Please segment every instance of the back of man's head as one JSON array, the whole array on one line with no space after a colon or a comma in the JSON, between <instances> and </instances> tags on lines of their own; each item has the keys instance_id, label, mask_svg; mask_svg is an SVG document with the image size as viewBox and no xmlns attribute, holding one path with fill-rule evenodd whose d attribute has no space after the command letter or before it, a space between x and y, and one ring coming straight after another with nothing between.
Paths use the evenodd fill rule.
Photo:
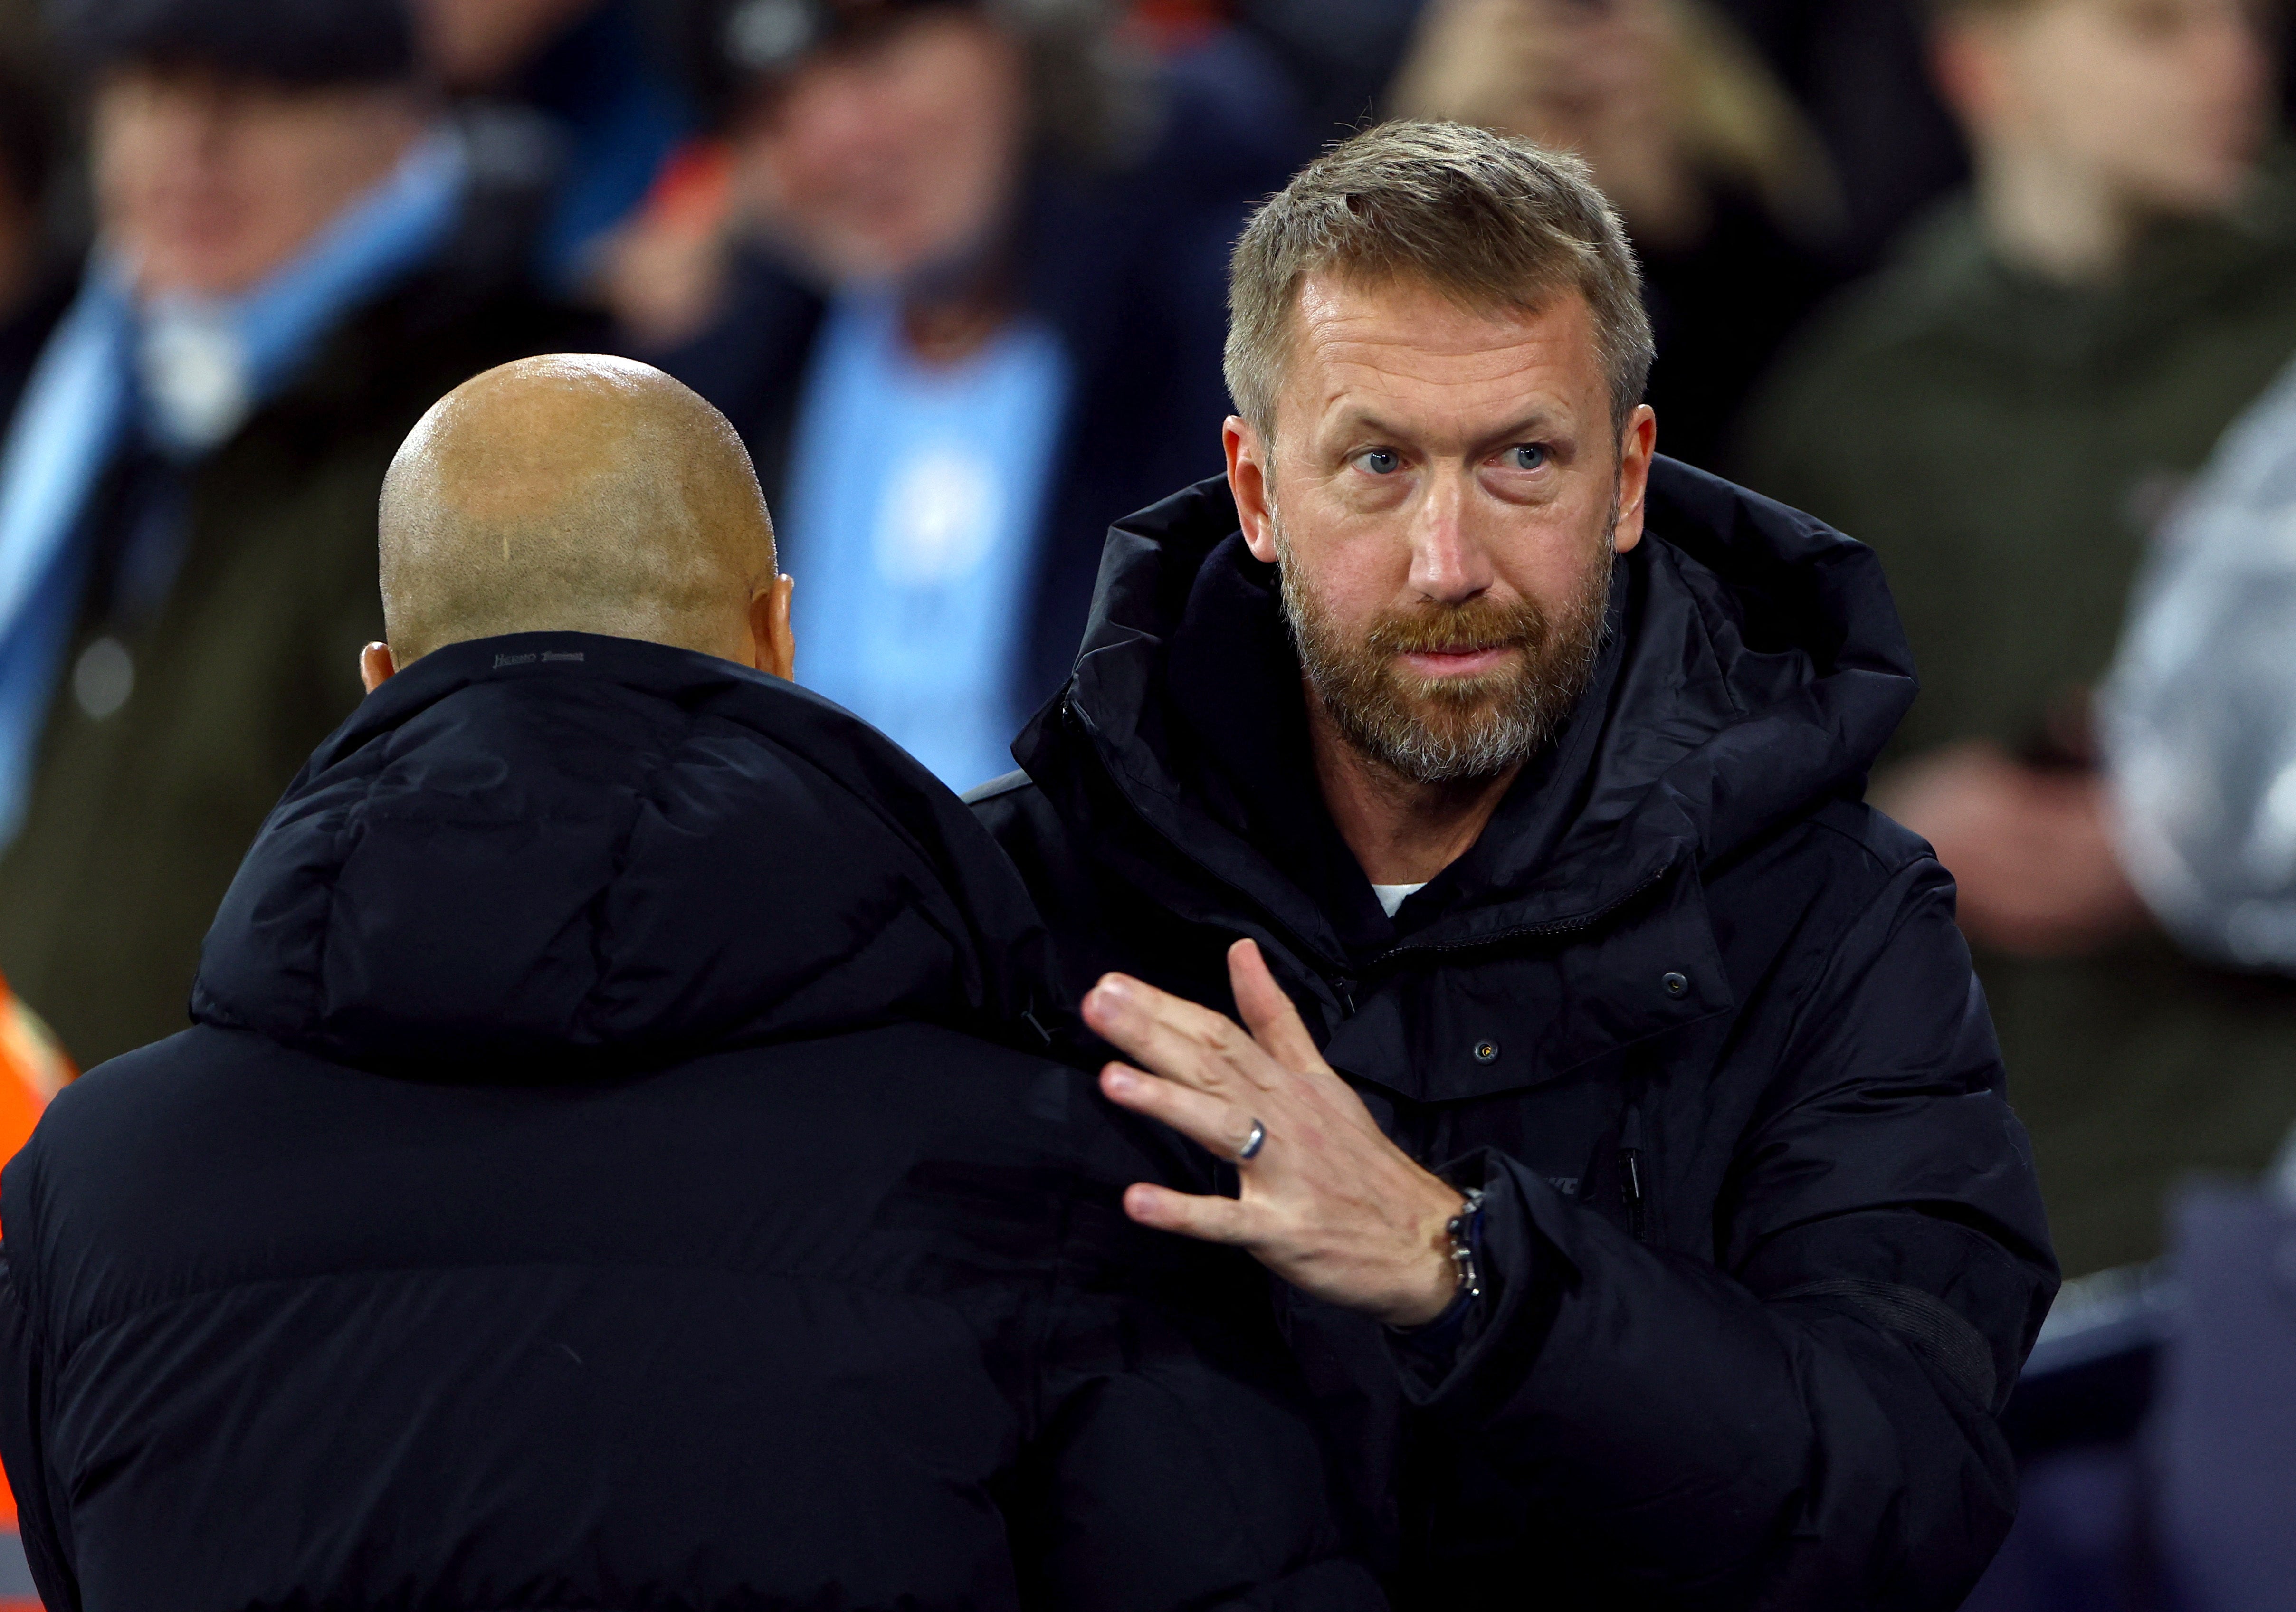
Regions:
<instances>
[{"instance_id":1,"label":"back of man's head","mask_svg":"<svg viewBox=\"0 0 2296 1612\"><path fill-rule=\"evenodd\" d=\"M398 666L449 644L511 633L568 629L646 640L757 665L762 601L774 597L776 565L771 522L747 452L725 417L690 389L644 364L595 355L558 355L521 360L480 374L436 404L402 445L385 481L381 505L381 576L389 646Z\"/></svg>"}]
</instances>

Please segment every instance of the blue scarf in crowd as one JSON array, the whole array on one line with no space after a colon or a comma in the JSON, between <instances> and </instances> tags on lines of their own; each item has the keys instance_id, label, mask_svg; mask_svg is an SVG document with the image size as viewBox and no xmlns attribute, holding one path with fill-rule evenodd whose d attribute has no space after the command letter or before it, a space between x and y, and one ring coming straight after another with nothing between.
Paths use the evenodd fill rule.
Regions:
<instances>
[{"instance_id":1,"label":"blue scarf in crowd","mask_svg":"<svg viewBox=\"0 0 2296 1612\"><path fill-rule=\"evenodd\" d=\"M468 158L460 136L444 130L414 145L391 175L338 215L299 257L245 295L219 300L169 296L138 305L127 266L99 245L80 293L42 351L0 451L0 847L14 836L25 810L42 730L77 618L89 562L86 508L131 429L180 462L193 463L230 438L250 414L290 382L341 319L436 253L455 224L468 182Z\"/></svg>"}]
</instances>

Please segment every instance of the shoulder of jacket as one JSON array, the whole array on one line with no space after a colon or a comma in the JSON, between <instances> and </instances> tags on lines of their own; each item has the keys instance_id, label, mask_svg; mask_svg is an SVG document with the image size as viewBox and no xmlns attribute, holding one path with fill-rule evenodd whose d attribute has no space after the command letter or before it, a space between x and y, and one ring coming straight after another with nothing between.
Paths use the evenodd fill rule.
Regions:
<instances>
[{"instance_id":1,"label":"shoulder of jacket","mask_svg":"<svg viewBox=\"0 0 2296 1612\"><path fill-rule=\"evenodd\" d=\"M1025 771L1016 770L967 790L961 797L974 817L1009 853L1019 854L1022 846L1046 847L1066 838L1066 826L1042 788Z\"/></svg>"},{"instance_id":2,"label":"shoulder of jacket","mask_svg":"<svg viewBox=\"0 0 2296 1612\"><path fill-rule=\"evenodd\" d=\"M194 1028L125 1053L93 1066L70 1083L49 1103L35 1138L48 1146L51 1157L73 1148L100 1144L110 1131L122 1125L140 1128L154 1118L202 1104L201 1081L218 1049L249 1032Z\"/></svg>"},{"instance_id":3,"label":"shoulder of jacket","mask_svg":"<svg viewBox=\"0 0 2296 1612\"><path fill-rule=\"evenodd\" d=\"M1850 843L1883 876L1893 876L1924 862L1934 864L1934 853L1925 840L1865 801L1837 798L1822 804L1808 818L1813 827Z\"/></svg>"},{"instance_id":4,"label":"shoulder of jacket","mask_svg":"<svg viewBox=\"0 0 2296 1612\"><path fill-rule=\"evenodd\" d=\"M962 798L1018 871L1041 911L1056 930L1076 904L1086 901L1085 892L1092 882L1088 859L1062 814L1042 787L1024 772L1015 771L971 790Z\"/></svg>"},{"instance_id":5,"label":"shoulder of jacket","mask_svg":"<svg viewBox=\"0 0 2296 1612\"><path fill-rule=\"evenodd\" d=\"M1820 802L1714 870L1710 883L1729 883L1738 873L1749 874L1764 888L1775 894L1780 879L1824 890L1829 904L1846 913L1866 911L1897 890L1898 901L1930 884L1948 883L1948 877L1925 841L1864 801L1836 797Z\"/></svg>"},{"instance_id":6,"label":"shoulder of jacket","mask_svg":"<svg viewBox=\"0 0 2296 1612\"><path fill-rule=\"evenodd\" d=\"M153 1151L171 1148L203 1101L197 1058L184 1057L176 1037L109 1059L81 1074L51 1099L30 1139L6 1165L0 1221L20 1291L45 1290L44 1272L55 1256L54 1241L70 1238L78 1217L72 1206L109 1190L121 1170L142 1175Z\"/></svg>"}]
</instances>

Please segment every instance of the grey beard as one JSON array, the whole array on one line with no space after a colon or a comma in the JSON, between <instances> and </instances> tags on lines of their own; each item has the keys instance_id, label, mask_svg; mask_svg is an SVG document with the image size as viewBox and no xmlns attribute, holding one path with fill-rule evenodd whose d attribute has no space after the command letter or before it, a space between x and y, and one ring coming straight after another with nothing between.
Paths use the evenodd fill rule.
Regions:
<instances>
[{"instance_id":1,"label":"grey beard","mask_svg":"<svg viewBox=\"0 0 2296 1612\"><path fill-rule=\"evenodd\" d=\"M1612 567L1607 562L1596 567L1587 585L1559 611L1544 613L1544 629L1528 647L1529 660L1496 695L1482 694L1489 708L1470 717L1457 701L1463 720L1440 726L1428 721L1422 708L1445 696L1433 691L1414 703L1398 685L1398 674L1373 645L1344 645L1304 583L1280 521L1271 509L1283 613L1304 676L1348 744L1371 762L1413 784L1429 785L1488 781L1527 761L1552 741L1590 687L1606 634ZM1616 501L1604 535L1616 528Z\"/></svg>"}]
</instances>

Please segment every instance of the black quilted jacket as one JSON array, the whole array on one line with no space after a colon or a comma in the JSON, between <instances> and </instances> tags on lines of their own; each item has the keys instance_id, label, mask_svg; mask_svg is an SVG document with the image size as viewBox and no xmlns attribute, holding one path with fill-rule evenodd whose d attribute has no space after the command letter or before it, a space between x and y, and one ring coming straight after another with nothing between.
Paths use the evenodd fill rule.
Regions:
<instances>
[{"instance_id":1,"label":"black quilted jacket","mask_svg":"<svg viewBox=\"0 0 2296 1612\"><path fill-rule=\"evenodd\" d=\"M1617 563L1611 632L1595 687L1556 744L1528 768L1476 847L1388 920L1315 794L1298 681L1269 569L1244 551L1224 482L1208 481L1117 526L1076 675L1015 747L1027 772L980 792L975 808L1021 865L1062 948L1070 993L1111 966L1226 1008L1226 946L1256 937L1325 1049L1412 1155L1486 1190L1490 1294L1454 1354L1400 1347L1369 1322L1298 1302L1287 1320L1353 1468L1357 1511L1404 1605L1951 1608L1988 1561L2013 1514L2015 1477L1997 1420L2057 1283L2029 1151L1955 917L1953 884L1923 843L1861 802L1866 771L1914 696L1910 659L1874 556L1812 520L1664 459L1652 478L1648 539Z\"/></svg>"}]
</instances>

